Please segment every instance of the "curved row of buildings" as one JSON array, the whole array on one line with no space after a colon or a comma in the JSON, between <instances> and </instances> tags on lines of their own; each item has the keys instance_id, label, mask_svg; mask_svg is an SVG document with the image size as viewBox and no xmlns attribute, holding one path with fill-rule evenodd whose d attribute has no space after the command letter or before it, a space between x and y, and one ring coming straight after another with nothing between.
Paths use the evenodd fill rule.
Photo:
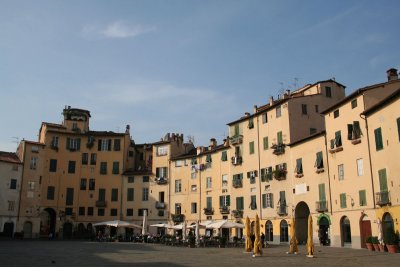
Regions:
<instances>
[{"instance_id":1,"label":"curved row of buildings","mask_svg":"<svg viewBox=\"0 0 400 267\"><path fill-rule=\"evenodd\" d=\"M307 218L310 213L314 218L315 243L319 243L317 234L326 233L328 245L363 248L367 236L378 235L379 223L383 228L383 238L388 239L398 229L400 185L398 157L400 153L400 83L396 69L387 71L387 81L361 88L345 97L345 86L333 80L318 81L291 92L287 92L276 99L271 98L264 106L254 106L253 111L228 124L229 136L219 144L212 138L208 147L196 147L190 142L185 142L182 134L168 134L159 141L147 144L137 144L131 139L129 125L123 133L89 130L90 114L87 110L65 107L62 124L42 123L37 142L22 140L16 153L0 153L1 191L0 230L5 234L17 233L27 238L36 238L53 233L62 238L85 236L96 222L118 219L141 224L146 212L148 220L147 230L150 234L163 229L148 227L152 223L193 224L198 221L230 220L240 222L247 216L253 221L257 213L262 221L262 229L268 242L277 244L289 242L288 225L292 217L296 218L297 240L305 244L307 237ZM242 235L239 229L224 232L231 236Z\"/></svg>"}]
</instances>

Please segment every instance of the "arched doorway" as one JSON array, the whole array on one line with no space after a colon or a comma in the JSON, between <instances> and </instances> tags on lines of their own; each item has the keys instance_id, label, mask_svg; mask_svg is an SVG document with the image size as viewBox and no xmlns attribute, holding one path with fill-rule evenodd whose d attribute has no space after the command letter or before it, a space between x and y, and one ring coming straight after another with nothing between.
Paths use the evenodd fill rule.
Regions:
<instances>
[{"instance_id":1,"label":"arched doorway","mask_svg":"<svg viewBox=\"0 0 400 267\"><path fill-rule=\"evenodd\" d=\"M341 245L347 247L351 247L351 241L352 243L351 236L351 230L350 221L347 216L343 216L340 222L341 236Z\"/></svg>"},{"instance_id":2,"label":"arched doorway","mask_svg":"<svg viewBox=\"0 0 400 267\"><path fill-rule=\"evenodd\" d=\"M79 223L77 229L76 233L76 237L80 239L85 238L87 237L86 233L87 235L86 229L83 223Z\"/></svg>"},{"instance_id":3,"label":"arched doorway","mask_svg":"<svg viewBox=\"0 0 400 267\"><path fill-rule=\"evenodd\" d=\"M13 236L14 228L14 223L12 222L6 222L4 225L3 231L3 235L6 237L11 237Z\"/></svg>"},{"instance_id":4,"label":"arched doorway","mask_svg":"<svg viewBox=\"0 0 400 267\"><path fill-rule=\"evenodd\" d=\"M321 245L325 246L330 245L330 241L329 232L330 222L326 216L321 216L318 221L319 228L318 231L318 235L320 243L320 245Z\"/></svg>"},{"instance_id":5,"label":"arched doorway","mask_svg":"<svg viewBox=\"0 0 400 267\"><path fill-rule=\"evenodd\" d=\"M23 229L23 233L24 233L23 237L28 239L32 238L32 228L33 230L32 222L28 221L24 223Z\"/></svg>"},{"instance_id":6,"label":"arched doorway","mask_svg":"<svg viewBox=\"0 0 400 267\"><path fill-rule=\"evenodd\" d=\"M65 224L64 222L63 229L63 239L70 239L72 238L73 228L72 223L68 222L66 222Z\"/></svg>"},{"instance_id":7,"label":"arched doorway","mask_svg":"<svg viewBox=\"0 0 400 267\"><path fill-rule=\"evenodd\" d=\"M392 235L394 234L394 226L393 219L390 213L386 213L383 215L382 226L383 234L385 243L387 243L387 241L392 239Z\"/></svg>"},{"instance_id":8,"label":"arched doorway","mask_svg":"<svg viewBox=\"0 0 400 267\"><path fill-rule=\"evenodd\" d=\"M266 241L269 242L267 241L273 242L273 226L272 222L268 220L265 225L266 233Z\"/></svg>"},{"instance_id":9,"label":"arched doorway","mask_svg":"<svg viewBox=\"0 0 400 267\"><path fill-rule=\"evenodd\" d=\"M306 203L302 201L297 204L295 210L296 237L299 244L305 244L307 243L308 231L308 217L310 213L309 207Z\"/></svg>"},{"instance_id":10,"label":"arched doorway","mask_svg":"<svg viewBox=\"0 0 400 267\"><path fill-rule=\"evenodd\" d=\"M282 220L280 224L280 242L288 242L288 225L286 221L287 220Z\"/></svg>"},{"instance_id":11,"label":"arched doorway","mask_svg":"<svg viewBox=\"0 0 400 267\"><path fill-rule=\"evenodd\" d=\"M40 220L41 218L40 225L40 235L42 236L46 236L46 237L51 233L52 233L54 237L55 232L56 216L56 214L55 210L51 208L45 208L40 214Z\"/></svg>"},{"instance_id":12,"label":"arched doorway","mask_svg":"<svg viewBox=\"0 0 400 267\"><path fill-rule=\"evenodd\" d=\"M360 236L361 248L366 248L366 240L368 236L372 236L371 223L367 215L363 215L360 219Z\"/></svg>"}]
</instances>

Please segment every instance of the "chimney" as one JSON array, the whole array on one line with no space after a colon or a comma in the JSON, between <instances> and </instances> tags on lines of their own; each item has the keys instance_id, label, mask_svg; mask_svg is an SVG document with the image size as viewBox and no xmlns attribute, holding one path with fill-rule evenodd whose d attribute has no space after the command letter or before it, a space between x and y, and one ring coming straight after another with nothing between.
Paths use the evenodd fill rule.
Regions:
<instances>
[{"instance_id":1,"label":"chimney","mask_svg":"<svg viewBox=\"0 0 400 267\"><path fill-rule=\"evenodd\" d=\"M274 102L273 97L274 96L270 96L269 99L269 105L272 106Z\"/></svg>"},{"instance_id":2,"label":"chimney","mask_svg":"<svg viewBox=\"0 0 400 267\"><path fill-rule=\"evenodd\" d=\"M258 108L257 104L256 106L255 104L253 107L253 113L256 113Z\"/></svg>"},{"instance_id":3,"label":"chimney","mask_svg":"<svg viewBox=\"0 0 400 267\"><path fill-rule=\"evenodd\" d=\"M198 147L197 148L197 155L198 155L203 152L204 152L204 147L200 146Z\"/></svg>"},{"instance_id":4,"label":"chimney","mask_svg":"<svg viewBox=\"0 0 400 267\"><path fill-rule=\"evenodd\" d=\"M226 147L230 145L229 140L229 136L227 136L227 138L223 140L224 146Z\"/></svg>"},{"instance_id":5,"label":"chimney","mask_svg":"<svg viewBox=\"0 0 400 267\"><path fill-rule=\"evenodd\" d=\"M210 141L210 145L209 146L210 150L216 147L217 146L217 142L215 138L211 138Z\"/></svg>"},{"instance_id":6,"label":"chimney","mask_svg":"<svg viewBox=\"0 0 400 267\"><path fill-rule=\"evenodd\" d=\"M388 81L391 81L398 80L398 76L397 69L393 68L392 68L387 71L387 75Z\"/></svg>"}]
</instances>

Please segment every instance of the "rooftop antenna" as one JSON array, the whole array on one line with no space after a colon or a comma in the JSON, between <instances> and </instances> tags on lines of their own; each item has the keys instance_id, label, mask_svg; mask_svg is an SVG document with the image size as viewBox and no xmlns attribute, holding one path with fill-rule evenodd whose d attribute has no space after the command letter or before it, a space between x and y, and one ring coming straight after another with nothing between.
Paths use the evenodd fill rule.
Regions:
<instances>
[{"instance_id":1,"label":"rooftop antenna","mask_svg":"<svg viewBox=\"0 0 400 267\"><path fill-rule=\"evenodd\" d=\"M295 77L294 80L294 89L296 89L298 85L299 78Z\"/></svg>"},{"instance_id":2,"label":"rooftop antenna","mask_svg":"<svg viewBox=\"0 0 400 267\"><path fill-rule=\"evenodd\" d=\"M195 138L194 136L190 135L188 135L187 138L188 138L188 142L192 143L193 144L194 144Z\"/></svg>"}]
</instances>

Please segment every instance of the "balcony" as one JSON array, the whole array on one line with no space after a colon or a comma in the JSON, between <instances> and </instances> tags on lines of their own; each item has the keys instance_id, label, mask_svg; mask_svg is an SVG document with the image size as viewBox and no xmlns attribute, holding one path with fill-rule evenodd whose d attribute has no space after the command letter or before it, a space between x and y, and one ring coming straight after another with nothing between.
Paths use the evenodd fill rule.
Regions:
<instances>
[{"instance_id":1,"label":"balcony","mask_svg":"<svg viewBox=\"0 0 400 267\"><path fill-rule=\"evenodd\" d=\"M243 218L243 210L233 210L232 213L232 215L236 218Z\"/></svg>"},{"instance_id":2,"label":"balcony","mask_svg":"<svg viewBox=\"0 0 400 267\"><path fill-rule=\"evenodd\" d=\"M316 168L315 172L317 173L317 174L325 172L324 171L324 167L319 167L321 168Z\"/></svg>"},{"instance_id":3,"label":"balcony","mask_svg":"<svg viewBox=\"0 0 400 267\"><path fill-rule=\"evenodd\" d=\"M101 208L103 208L107 206L107 202L104 200L97 200L95 204L96 204L96 207Z\"/></svg>"},{"instance_id":4,"label":"balcony","mask_svg":"<svg viewBox=\"0 0 400 267\"><path fill-rule=\"evenodd\" d=\"M167 184L168 180L167 182L167 178L163 177L156 177L155 180L156 184L160 185Z\"/></svg>"},{"instance_id":5,"label":"balcony","mask_svg":"<svg viewBox=\"0 0 400 267\"><path fill-rule=\"evenodd\" d=\"M229 206L224 206L220 207L220 213L223 214L229 214L230 213L230 209Z\"/></svg>"},{"instance_id":6,"label":"balcony","mask_svg":"<svg viewBox=\"0 0 400 267\"><path fill-rule=\"evenodd\" d=\"M237 135L230 138L230 143L233 145L241 144L243 141L243 135Z\"/></svg>"},{"instance_id":7,"label":"balcony","mask_svg":"<svg viewBox=\"0 0 400 267\"><path fill-rule=\"evenodd\" d=\"M277 210L277 214L280 216L286 216L288 214L287 211L287 207L286 205L280 204L279 206L278 204Z\"/></svg>"},{"instance_id":8,"label":"balcony","mask_svg":"<svg viewBox=\"0 0 400 267\"><path fill-rule=\"evenodd\" d=\"M171 218L174 223L180 223L184 221L185 215L183 214L171 214Z\"/></svg>"},{"instance_id":9,"label":"balcony","mask_svg":"<svg viewBox=\"0 0 400 267\"><path fill-rule=\"evenodd\" d=\"M165 209L166 207L166 203L164 202L159 202L157 201L155 205L156 209Z\"/></svg>"},{"instance_id":10,"label":"balcony","mask_svg":"<svg viewBox=\"0 0 400 267\"><path fill-rule=\"evenodd\" d=\"M242 157L240 156L235 156L231 158L231 160L232 164L236 166L237 165L241 165L242 163Z\"/></svg>"},{"instance_id":11,"label":"balcony","mask_svg":"<svg viewBox=\"0 0 400 267\"><path fill-rule=\"evenodd\" d=\"M207 215L213 215L214 213L214 212L213 208L204 208L204 214Z\"/></svg>"},{"instance_id":12,"label":"balcony","mask_svg":"<svg viewBox=\"0 0 400 267\"><path fill-rule=\"evenodd\" d=\"M319 212L324 213L322 212L327 212L328 210L328 202L326 201L317 201L316 204L316 211Z\"/></svg>"},{"instance_id":13,"label":"balcony","mask_svg":"<svg viewBox=\"0 0 400 267\"><path fill-rule=\"evenodd\" d=\"M285 153L285 144L274 144L270 147L273 149L273 154L277 155L281 155Z\"/></svg>"},{"instance_id":14,"label":"balcony","mask_svg":"<svg viewBox=\"0 0 400 267\"><path fill-rule=\"evenodd\" d=\"M378 192L375 194L376 204L380 206L382 206L391 205L390 196L390 192L388 191L381 191L383 192Z\"/></svg>"},{"instance_id":15,"label":"balcony","mask_svg":"<svg viewBox=\"0 0 400 267\"><path fill-rule=\"evenodd\" d=\"M279 181L284 180L286 180L286 176L287 172L286 169L278 169L274 171L274 178Z\"/></svg>"},{"instance_id":16,"label":"balcony","mask_svg":"<svg viewBox=\"0 0 400 267\"><path fill-rule=\"evenodd\" d=\"M233 180L232 185L234 188L242 188L243 186L242 180L238 179L237 180Z\"/></svg>"}]
</instances>

